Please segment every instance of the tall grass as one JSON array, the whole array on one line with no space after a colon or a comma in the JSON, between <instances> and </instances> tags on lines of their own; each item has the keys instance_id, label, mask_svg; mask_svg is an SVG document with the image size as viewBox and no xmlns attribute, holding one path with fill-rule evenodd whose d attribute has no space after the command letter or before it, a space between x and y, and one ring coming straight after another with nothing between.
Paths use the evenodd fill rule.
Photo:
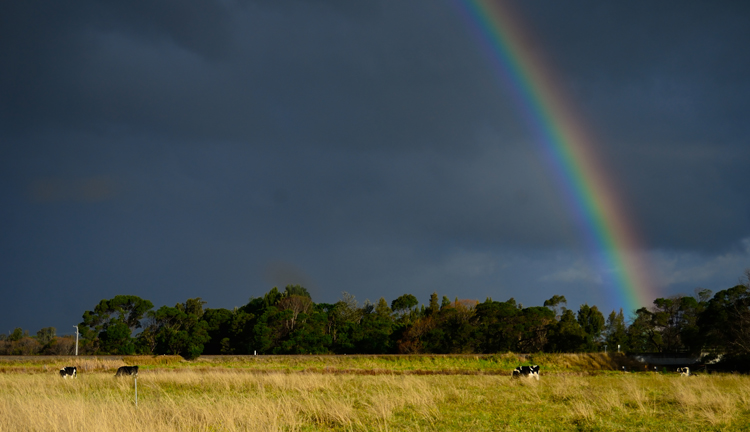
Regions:
<instances>
[{"instance_id":1,"label":"tall grass","mask_svg":"<svg viewBox=\"0 0 750 432\"><path fill-rule=\"evenodd\" d=\"M407 410L420 421L430 424L438 414L436 403L440 401L440 392L434 392L430 385L416 377L379 376L365 381L360 377L348 377L314 374L250 374L242 372L207 372L186 371L143 373L138 380L139 403L135 407L133 378L117 379L108 374L99 373L84 375L75 380L67 380L41 375L0 375L0 431L77 431L81 430L112 431L167 431L208 430L237 431L256 430L261 431L334 429L347 430L388 429L394 414Z\"/></svg>"},{"instance_id":2,"label":"tall grass","mask_svg":"<svg viewBox=\"0 0 750 432\"><path fill-rule=\"evenodd\" d=\"M265 370L336 372L358 373L364 371L368 373L380 372L406 374L417 373L480 374L509 374L511 370L520 365L539 364L545 373L578 372L620 371L623 365L631 370L636 364L623 354L615 353L549 354L524 354L503 353L484 355L403 355L299 356L204 356L190 363L190 367L212 367L217 366L246 369Z\"/></svg>"},{"instance_id":3,"label":"tall grass","mask_svg":"<svg viewBox=\"0 0 750 432\"><path fill-rule=\"evenodd\" d=\"M62 356L58 357L36 356L20 356L18 357L0 357L0 373L47 373L53 371L59 371L62 367L73 366L78 368L78 372L87 372L116 370L118 367L126 365L121 357L90 357Z\"/></svg>"},{"instance_id":4,"label":"tall grass","mask_svg":"<svg viewBox=\"0 0 750 432\"><path fill-rule=\"evenodd\" d=\"M355 431L438 430L443 431L548 430L745 430L750 421L750 378L745 376L711 375L682 378L675 374L603 374L595 376L572 374L543 375L541 380L515 380L506 375L434 375L289 373L216 367L197 370L184 368L143 369L138 378L138 404L136 408L133 378L116 378L109 372L81 373L77 379L62 379L53 372L30 374L0 374L0 431L309 431L326 430Z\"/></svg>"},{"instance_id":5,"label":"tall grass","mask_svg":"<svg viewBox=\"0 0 750 432\"><path fill-rule=\"evenodd\" d=\"M112 371L123 365L138 365L147 369L191 369L210 370L216 368L261 371L338 373L383 374L487 374L509 374L512 369L523 364L540 364L544 373L587 373L620 370L622 364L632 368L627 357L623 355L598 353L576 354L534 354L530 355L505 353L488 355L381 355L263 356L204 356L189 362L178 356L36 356L0 357L0 373L45 373L66 366L77 366L82 372Z\"/></svg>"}]
</instances>

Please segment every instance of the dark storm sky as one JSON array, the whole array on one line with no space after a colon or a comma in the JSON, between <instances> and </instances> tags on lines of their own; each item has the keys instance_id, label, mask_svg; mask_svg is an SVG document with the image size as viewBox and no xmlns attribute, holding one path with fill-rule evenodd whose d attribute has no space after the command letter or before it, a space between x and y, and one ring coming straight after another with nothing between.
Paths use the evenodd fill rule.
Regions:
<instances>
[{"instance_id":1,"label":"dark storm sky","mask_svg":"<svg viewBox=\"0 0 750 432\"><path fill-rule=\"evenodd\" d=\"M0 331L56 326L63 335L100 301L118 294L135 294L162 306L200 296L212 307L236 307L274 287L297 282L309 288L316 302L335 302L345 290L361 301L412 293L425 303L433 291L451 297L504 300L513 297L526 305L539 305L554 294L566 295L572 309L585 302L607 311L620 307L609 295L552 176L543 163L513 99L454 1L145 1L120 2L4 1L0 6ZM750 3L733 1L631 1L625 2L530 0L514 4L526 30L595 140L598 152L644 240L642 253L654 268L657 295L692 294L697 287L719 290L734 286L750 262Z\"/></svg>"}]
</instances>

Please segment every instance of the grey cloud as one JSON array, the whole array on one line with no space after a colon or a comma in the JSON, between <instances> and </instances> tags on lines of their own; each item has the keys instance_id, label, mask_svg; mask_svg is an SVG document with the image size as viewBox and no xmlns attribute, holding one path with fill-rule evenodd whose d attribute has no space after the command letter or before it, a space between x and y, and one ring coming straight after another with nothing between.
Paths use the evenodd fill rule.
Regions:
<instances>
[{"instance_id":1,"label":"grey cloud","mask_svg":"<svg viewBox=\"0 0 750 432\"><path fill-rule=\"evenodd\" d=\"M335 301L343 290L363 298L413 293L425 302L432 291L482 299L487 296L538 304L555 293L574 301L611 305L554 177L533 143L529 128L467 24L450 4L432 2L232 1L226 2L2 3L0 21L0 202L0 276L15 307L0 325L37 325L28 316L37 305L65 325L104 297L130 292L164 305L201 295L213 307L235 307L275 286L298 282L313 287L316 301ZM665 2L659 3L548 2L542 0L515 4L535 38L532 48L546 59L586 130L591 131L606 168L621 192L655 262L664 269L664 293L684 290L691 277L719 285L728 280L719 276L741 266L743 239L750 237L750 205L746 199L749 66L746 5L736 3ZM684 269L691 266L707 269L698 275Z\"/></svg>"}]
</instances>

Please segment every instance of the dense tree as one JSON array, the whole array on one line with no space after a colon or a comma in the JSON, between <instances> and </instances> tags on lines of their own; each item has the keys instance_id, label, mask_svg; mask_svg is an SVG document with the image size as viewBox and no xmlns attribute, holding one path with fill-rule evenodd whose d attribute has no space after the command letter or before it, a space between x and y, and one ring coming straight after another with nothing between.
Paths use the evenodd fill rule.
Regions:
<instances>
[{"instance_id":1,"label":"dense tree","mask_svg":"<svg viewBox=\"0 0 750 432\"><path fill-rule=\"evenodd\" d=\"M387 302L382 296L374 307L366 303L363 309L363 313L361 324L354 332L353 337L356 352L367 354L382 354L391 352L395 342L390 338L393 332L394 322L392 316L392 312Z\"/></svg>"},{"instance_id":2,"label":"dense tree","mask_svg":"<svg viewBox=\"0 0 750 432\"><path fill-rule=\"evenodd\" d=\"M667 352L676 352L681 345L680 340L680 324L679 320L680 300L679 296L672 298L657 298L654 302L654 306L652 309L652 322L655 327L657 332L661 335L661 344L660 351Z\"/></svg>"},{"instance_id":3,"label":"dense tree","mask_svg":"<svg viewBox=\"0 0 750 432\"><path fill-rule=\"evenodd\" d=\"M443 296L441 302L441 309L443 308L450 307L451 303L450 299L446 296Z\"/></svg>"},{"instance_id":4,"label":"dense tree","mask_svg":"<svg viewBox=\"0 0 750 432\"><path fill-rule=\"evenodd\" d=\"M630 350L637 353L650 352L663 352L662 336L659 332L656 326L653 313L645 307L636 310L636 317L628 328L627 332Z\"/></svg>"},{"instance_id":5,"label":"dense tree","mask_svg":"<svg viewBox=\"0 0 750 432\"><path fill-rule=\"evenodd\" d=\"M440 306L438 298L438 293L434 292L430 295L429 305L425 310L425 315L432 315L437 314L440 310Z\"/></svg>"},{"instance_id":6,"label":"dense tree","mask_svg":"<svg viewBox=\"0 0 750 432\"><path fill-rule=\"evenodd\" d=\"M708 303L704 312L698 321L706 348L717 353L725 353L735 356L750 356L750 288L746 283L716 293Z\"/></svg>"},{"instance_id":7,"label":"dense tree","mask_svg":"<svg viewBox=\"0 0 750 432\"><path fill-rule=\"evenodd\" d=\"M750 364L750 269L741 284L712 296L709 290L697 289L694 297L681 295L653 300L653 306L637 309L629 325L622 310L610 313L606 321L596 306L581 305L577 313L567 309L565 296L556 295L545 301L543 307L525 307L511 298L505 302L450 299L432 292L427 305L421 305L412 294L403 294L389 303L382 297L374 304L368 300L360 307L353 296L345 292L336 304L315 303L306 289L299 285L287 285L282 292L275 286L261 297L250 298L246 305L233 309L204 309L206 302L196 297L171 307L163 306L154 311L152 303L135 296L119 296L100 302L94 309L83 314L84 321L79 328L84 339L81 348L82 353L153 354L178 354L192 359L201 354L246 354L256 352L270 354L371 353L472 353L557 351L562 352L598 351L605 343L610 351L681 353L713 352L740 364ZM40 329L33 338L20 327L0 338L0 354L70 354L74 343L70 337L57 338L54 327ZM134 339L133 333L143 326Z\"/></svg>"},{"instance_id":8,"label":"dense tree","mask_svg":"<svg viewBox=\"0 0 750 432\"><path fill-rule=\"evenodd\" d=\"M585 334L585 343L583 347L583 351L598 351L601 340L601 336L605 326L605 320L603 315L596 306L589 307L588 304L583 304L580 308L577 314L577 320Z\"/></svg>"},{"instance_id":9,"label":"dense tree","mask_svg":"<svg viewBox=\"0 0 750 432\"><path fill-rule=\"evenodd\" d=\"M202 306L204 302L199 298L189 299L184 303L179 303L174 307L163 306L157 310L149 313L150 325L141 335L142 339L149 339L144 345L153 346L155 354L178 354L187 359L197 358L203 351L205 342L209 342L208 323L201 319L203 312Z\"/></svg>"},{"instance_id":10,"label":"dense tree","mask_svg":"<svg viewBox=\"0 0 750 432\"><path fill-rule=\"evenodd\" d=\"M23 337L28 336L28 331L24 331L22 328L18 327L13 330L13 332L7 337L8 341L15 342L20 341Z\"/></svg>"},{"instance_id":11,"label":"dense tree","mask_svg":"<svg viewBox=\"0 0 750 432\"><path fill-rule=\"evenodd\" d=\"M627 331L627 336L629 347L632 351L639 352L682 353L691 352L696 354L701 352L703 344L698 325L698 320L707 304L704 298L711 292L703 289L699 294L699 300L689 296L678 295L668 298L659 298L655 299L651 308L641 308L636 311L636 316Z\"/></svg>"},{"instance_id":12,"label":"dense tree","mask_svg":"<svg viewBox=\"0 0 750 432\"><path fill-rule=\"evenodd\" d=\"M127 295L119 295L109 300L103 300L95 307L94 311L86 311L83 315L84 320L82 324L84 327L83 331L88 329L97 330L101 330L111 320L116 320L122 322L132 330L142 327L140 321L146 312L153 308L153 304L148 300L144 300L137 296Z\"/></svg>"},{"instance_id":13,"label":"dense tree","mask_svg":"<svg viewBox=\"0 0 750 432\"><path fill-rule=\"evenodd\" d=\"M330 307L327 312L328 318L326 333L330 336L333 351L337 353L355 353L355 339L356 329L361 323L366 308L359 308L356 299L350 293L342 292L342 299ZM369 302L366 303L369 307Z\"/></svg>"},{"instance_id":14,"label":"dense tree","mask_svg":"<svg viewBox=\"0 0 750 432\"><path fill-rule=\"evenodd\" d=\"M611 351L621 350L626 351L630 350L628 342L627 327L622 309L620 309L618 314L613 310L608 317L604 332L605 339L605 343Z\"/></svg>"},{"instance_id":15,"label":"dense tree","mask_svg":"<svg viewBox=\"0 0 750 432\"><path fill-rule=\"evenodd\" d=\"M523 308L521 304L516 305L521 309L521 313L518 317L518 327L520 331L520 336L517 347L517 351L522 352L537 352L542 351L547 342L549 326L555 322L554 312L545 307L533 307Z\"/></svg>"},{"instance_id":16,"label":"dense tree","mask_svg":"<svg viewBox=\"0 0 750 432\"><path fill-rule=\"evenodd\" d=\"M286 311L290 312L284 316L288 317L282 321L287 332L293 332L300 320L304 325L304 320L308 317L313 308L313 303L310 297L295 295L284 296L277 304L276 307L282 312Z\"/></svg>"},{"instance_id":17,"label":"dense tree","mask_svg":"<svg viewBox=\"0 0 750 432\"><path fill-rule=\"evenodd\" d=\"M6 336L2 342L0 342L0 355L30 355L37 354L41 351L42 346L36 338L29 336L28 330L24 330L21 328L16 328L12 333Z\"/></svg>"},{"instance_id":18,"label":"dense tree","mask_svg":"<svg viewBox=\"0 0 750 432\"><path fill-rule=\"evenodd\" d=\"M475 322L476 330L475 336L479 351L489 353L511 351L517 350L519 341L521 337L518 324L521 313L514 301L502 302L493 301L488 298L485 302L477 305L474 318Z\"/></svg>"},{"instance_id":19,"label":"dense tree","mask_svg":"<svg viewBox=\"0 0 750 432\"><path fill-rule=\"evenodd\" d=\"M304 297L311 298L309 293L306 288L305 288L300 285L287 285L283 294L283 296L299 296Z\"/></svg>"},{"instance_id":20,"label":"dense tree","mask_svg":"<svg viewBox=\"0 0 750 432\"><path fill-rule=\"evenodd\" d=\"M47 327L39 330L36 335L37 339L41 345L47 345L51 343L55 339L56 335L56 327Z\"/></svg>"},{"instance_id":21,"label":"dense tree","mask_svg":"<svg viewBox=\"0 0 750 432\"><path fill-rule=\"evenodd\" d=\"M550 326L550 329L547 343L545 347L546 351L553 352L577 352L586 351L587 335L572 311L566 308L563 312L559 321Z\"/></svg>"},{"instance_id":22,"label":"dense tree","mask_svg":"<svg viewBox=\"0 0 750 432\"><path fill-rule=\"evenodd\" d=\"M101 300L94 310L84 312L83 321L78 327L85 344L94 344L94 349L103 353L122 354L131 354L135 352L135 344L131 337L133 331L141 326L141 321L146 313L153 308L153 304L148 300L144 300L137 296L125 295L119 295L109 300Z\"/></svg>"},{"instance_id":23,"label":"dense tree","mask_svg":"<svg viewBox=\"0 0 750 432\"><path fill-rule=\"evenodd\" d=\"M328 319L328 315L327 311L331 309L333 305L323 304L315 305L310 309L300 313L295 327L290 329L288 335L273 352L277 354L323 354L328 353L331 345L332 339L330 335L326 333Z\"/></svg>"},{"instance_id":24,"label":"dense tree","mask_svg":"<svg viewBox=\"0 0 750 432\"><path fill-rule=\"evenodd\" d=\"M454 353L473 353L476 348L476 342L473 336L476 330L473 320L475 314L476 302L456 301L449 307L444 307L434 316L426 317L416 322L399 343L399 351L403 353L422 352L422 339L424 339L424 346L429 352L445 354Z\"/></svg>"},{"instance_id":25,"label":"dense tree","mask_svg":"<svg viewBox=\"0 0 750 432\"><path fill-rule=\"evenodd\" d=\"M543 306L548 307L555 312L556 319L559 319L563 310L564 310L567 303L565 296L553 295L553 297L549 299L544 301Z\"/></svg>"},{"instance_id":26,"label":"dense tree","mask_svg":"<svg viewBox=\"0 0 750 432\"><path fill-rule=\"evenodd\" d=\"M392 301L391 306L392 311L397 315L397 319L402 322L411 322L415 317L415 308L419 303L415 296L409 294L405 294Z\"/></svg>"},{"instance_id":27,"label":"dense tree","mask_svg":"<svg viewBox=\"0 0 750 432\"><path fill-rule=\"evenodd\" d=\"M237 314L240 313L244 314L244 312L232 311L223 308L213 309L205 309L201 319L206 323L206 331L209 337L209 341L204 345L204 354L231 354L235 353L235 347L232 346L232 340L236 340L240 335L234 332L233 323Z\"/></svg>"}]
</instances>

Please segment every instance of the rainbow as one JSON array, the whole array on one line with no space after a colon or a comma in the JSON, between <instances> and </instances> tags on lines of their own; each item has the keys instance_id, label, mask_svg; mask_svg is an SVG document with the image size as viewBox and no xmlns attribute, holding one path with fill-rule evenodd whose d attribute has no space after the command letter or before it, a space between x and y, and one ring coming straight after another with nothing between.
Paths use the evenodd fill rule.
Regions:
<instances>
[{"instance_id":1,"label":"rainbow","mask_svg":"<svg viewBox=\"0 0 750 432\"><path fill-rule=\"evenodd\" d=\"M553 170L558 184L563 190L564 197L581 229L588 247L595 253L609 295L629 314L638 308L650 305L655 296L646 263L639 258L639 236L630 224L615 190L608 178L589 138L583 129L584 122L575 117L574 111L553 79L554 75L532 51L527 48L529 39L522 30L519 18L504 0L455 0L493 63L498 75L513 93L517 105L536 134L536 140L547 163Z\"/></svg>"}]
</instances>

